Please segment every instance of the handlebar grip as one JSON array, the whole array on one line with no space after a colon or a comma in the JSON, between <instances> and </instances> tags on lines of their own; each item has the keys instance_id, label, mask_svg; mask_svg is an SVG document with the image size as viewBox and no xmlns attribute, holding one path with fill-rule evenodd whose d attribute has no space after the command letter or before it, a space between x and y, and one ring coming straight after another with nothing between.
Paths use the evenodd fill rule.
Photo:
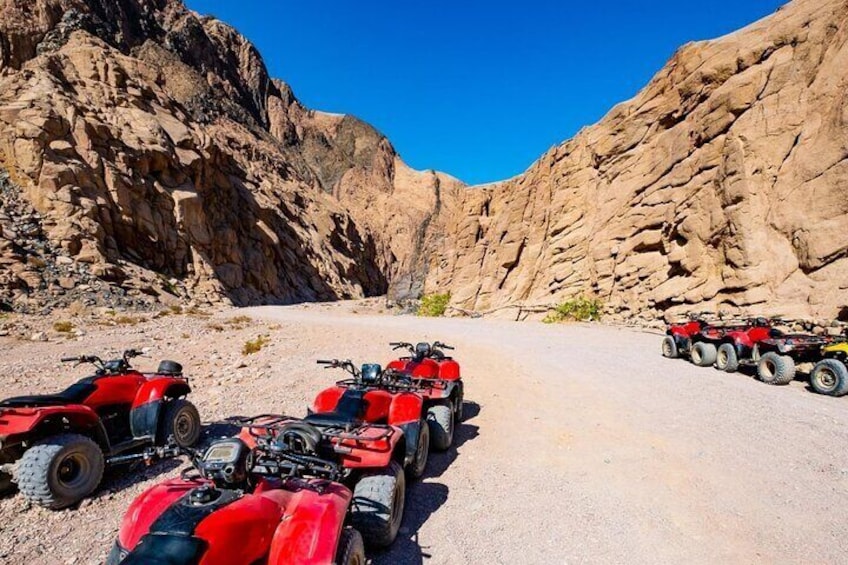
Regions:
<instances>
[{"instance_id":1,"label":"handlebar grip","mask_svg":"<svg viewBox=\"0 0 848 565\"><path fill-rule=\"evenodd\" d=\"M450 346L445 344L441 344L441 348L443 349L452 350L456 349L452 346Z\"/></svg>"},{"instance_id":2,"label":"handlebar grip","mask_svg":"<svg viewBox=\"0 0 848 565\"><path fill-rule=\"evenodd\" d=\"M77 357L63 357L65 358L61 358L61 362L65 363L68 362L74 362L79 360L81 358Z\"/></svg>"}]
</instances>

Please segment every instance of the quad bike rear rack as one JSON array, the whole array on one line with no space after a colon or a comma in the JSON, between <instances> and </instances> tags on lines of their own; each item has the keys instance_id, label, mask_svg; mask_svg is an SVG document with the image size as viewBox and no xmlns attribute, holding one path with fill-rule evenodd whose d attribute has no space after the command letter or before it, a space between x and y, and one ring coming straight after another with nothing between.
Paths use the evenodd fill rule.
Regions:
<instances>
[{"instance_id":1,"label":"quad bike rear rack","mask_svg":"<svg viewBox=\"0 0 848 565\"><path fill-rule=\"evenodd\" d=\"M272 432L279 429L282 424L293 422L304 422L320 429L323 436L330 438L336 438L344 440L365 441L378 441L388 439L394 432L393 427L385 424L369 423L346 424L340 423L328 423L317 421L311 421L289 416L277 414L263 414L247 418L230 418L226 422L246 428L251 435L255 435L252 430L264 430ZM379 429L383 431L378 435L367 435L362 432L372 429ZM267 420L260 423L254 423L258 420Z\"/></svg>"}]
</instances>

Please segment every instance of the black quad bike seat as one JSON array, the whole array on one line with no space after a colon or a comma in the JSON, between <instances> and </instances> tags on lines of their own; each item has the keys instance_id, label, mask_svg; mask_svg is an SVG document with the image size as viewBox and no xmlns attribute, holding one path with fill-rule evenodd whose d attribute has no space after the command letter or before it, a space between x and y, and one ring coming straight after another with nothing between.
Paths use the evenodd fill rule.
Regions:
<instances>
[{"instance_id":1,"label":"black quad bike seat","mask_svg":"<svg viewBox=\"0 0 848 565\"><path fill-rule=\"evenodd\" d=\"M55 394L23 396L9 398L4 400L0 401L0 407L28 407L51 406L70 404L81 404L98 388L93 382L79 382L72 385L65 390Z\"/></svg>"},{"instance_id":2,"label":"black quad bike seat","mask_svg":"<svg viewBox=\"0 0 848 565\"><path fill-rule=\"evenodd\" d=\"M361 423L367 407L367 403L364 398L365 392L364 390L347 389L340 398L334 411L328 412L308 414L303 420L319 426L341 426Z\"/></svg>"}]
</instances>

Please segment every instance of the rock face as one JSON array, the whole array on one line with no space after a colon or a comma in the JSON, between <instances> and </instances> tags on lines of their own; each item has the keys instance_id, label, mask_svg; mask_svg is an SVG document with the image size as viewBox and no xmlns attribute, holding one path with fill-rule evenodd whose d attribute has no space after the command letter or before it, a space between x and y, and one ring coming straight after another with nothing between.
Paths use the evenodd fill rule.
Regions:
<instances>
[{"instance_id":1,"label":"rock face","mask_svg":"<svg viewBox=\"0 0 848 565\"><path fill-rule=\"evenodd\" d=\"M5 206L0 212L0 308L30 309L70 300L97 301L105 293L119 305L147 306L164 300L231 301L237 304L323 300L387 293L397 299L450 290L454 307L482 311L527 304L552 304L581 294L599 297L615 315L649 317L688 309L719 308L821 316L848 315L848 98L848 4L841 0L795 0L775 15L727 37L684 46L642 92L540 159L525 174L503 183L469 188L444 174L409 170L384 136L355 118L312 111L300 104L286 84L270 78L256 49L226 24L192 13L176 0L0 0L0 165Z\"/></svg>"},{"instance_id":2,"label":"rock face","mask_svg":"<svg viewBox=\"0 0 848 565\"><path fill-rule=\"evenodd\" d=\"M11 190L35 209L44 238L67 260L136 295L189 297L207 302L226 298L237 304L333 299L385 293L393 271L413 261L401 240L435 210L440 190L458 189L462 184L443 175L411 172L382 135L354 118L313 112L300 105L286 84L270 79L258 51L231 28L214 19L200 17L173 0L5 0L0 8L0 166L9 173ZM57 278L42 279L20 267L0 279L0 297L8 307L26 306L52 285ZM401 203L409 190L422 197L420 205L408 208ZM10 251L2 256L8 264L27 259ZM378 211L354 220L353 213L376 207Z\"/></svg>"},{"instance_id":3,"label":"rock face","mask_svg":"<svg viewBox=\"0 0 848 565\"><path fill-rule=\"evenodd\" d=\"M451 247L429 271L428 289L450 289L455 306L482 311L514 303L551 303L582 294L600 297L612 311L624 316L709 308L775 312L787 316L846 316L848 295L848 4L842 0L795 0L770 17L718 40L684 45L636 98L615 107L599 124L582 130L575 138L548 152L524 174L513 180L467 191L457 207L461 214L449 223Z\"/></svg>"}]
</instances>

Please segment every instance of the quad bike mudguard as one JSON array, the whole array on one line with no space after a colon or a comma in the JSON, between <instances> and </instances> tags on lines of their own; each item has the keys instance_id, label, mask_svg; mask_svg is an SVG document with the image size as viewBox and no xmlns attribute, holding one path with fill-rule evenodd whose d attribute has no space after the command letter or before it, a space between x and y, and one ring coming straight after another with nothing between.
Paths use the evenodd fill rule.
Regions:
<instances>
[{"instance_id":1,"label":"quad bike mudguard","mask_svg":"<svg viewBox=\"0 0 848 565\"><path fill-rule=\"evenodd\" d=\"M128 564L143 563L158 553L167 552L169 557L203 565L250 564L261 561L268 555L268 565L332 563L352 493L341 484L319 481L320 489L271 479L263 479L251 495L239 491L220 489L218 498L208 504L194 505L189 502L190 493L206 481L176 479L153 487L137 498L131 505L122 522L118 542L122 551L129 554L124 562Z\"/></svg>"},{"instance_id":2,"label":"quad bike mudguard","mask_svg":"<svg viewBox=\"0 0 848 565\"><path fill-rule=\"evenodd\" d=\"M134 438L147 437L155 438L158 431L164 402L166 398L177 398L188 394L191 389L184 379L169 377L154 377L147 381L138 389L130 411L130 425Z\"/></svg>"},{"instance_id":3,"label":"quad bike mudguard","mask_svg":"<svg viewBox=\"0 0 848 565\"><path fill-rule=\"evenodd\" d=\"M29 408L0 408L0 443L6 445L19 442L36 431L41 426L55 422L64 424L67 420L67 426L73 429L82 429L93 430L95 436L98 440L105 441L105 436L98 414L89 407L84 405L65 405L63 406L48 406Z\"/></svg>"},{"instance_id":4,"label":"quad bike mudguard","mask_svg":"<svg viewBox=\"0 0 848 565\"><path fill-rule=\"evenodd\" d=\"M282 491L289 495L285 514L274 535L268 561L269 565L307 565L332 563L334 559L352 495L351 491L340 484L329 483L324 486L322 492L304 488L294 492Z\"/></svg>"}]
</instances>

